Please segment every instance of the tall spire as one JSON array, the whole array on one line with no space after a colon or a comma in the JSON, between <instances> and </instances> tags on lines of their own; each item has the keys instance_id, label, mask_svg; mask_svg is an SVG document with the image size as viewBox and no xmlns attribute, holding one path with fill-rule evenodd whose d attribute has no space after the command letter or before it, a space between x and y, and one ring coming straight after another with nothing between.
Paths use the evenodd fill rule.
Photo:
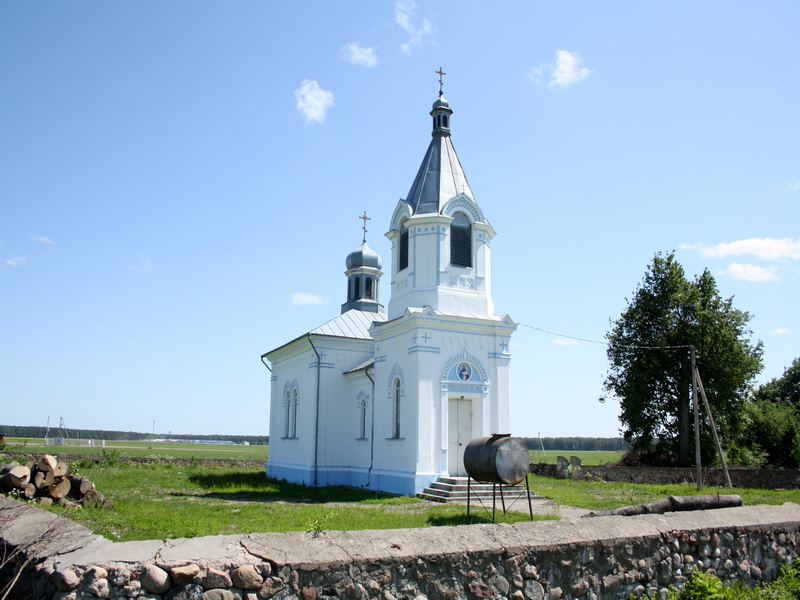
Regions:
<instances>
[{"instance_id":1,"label":"tall spire","mask_svg":"<svg viewBox=\"0 0 800 600\"><path fill-rule=\"evenodd\" d=\"M439 76L439 96L434 102L430 113L433 118L432 139L405 202L410 206L412 214L429 213L439 213L446 202L461 194L466 194L475 200L451 140L450 119L453 112L448 101L443 93L443 83L442 76L446 74L441 68L436 72Z\"/></svg>"}]
</instances>

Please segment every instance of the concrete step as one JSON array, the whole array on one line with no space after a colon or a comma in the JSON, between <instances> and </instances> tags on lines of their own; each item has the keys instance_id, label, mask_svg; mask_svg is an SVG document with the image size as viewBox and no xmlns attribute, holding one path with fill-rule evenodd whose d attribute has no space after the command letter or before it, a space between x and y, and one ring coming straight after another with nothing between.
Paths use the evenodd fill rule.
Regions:
<instances>
[{"instance_id":1,"label":"concrete step","mask_svg":"<svg viewBox=\"0 0 800 600\"><path fill-rule=\"evenodd\" d=\"M433 501L445 503L465 503L467 499L471 501L486 500L492 501L493 489L492 484L474 482L468 483L468 477L441 477L424 490L421 496L426 499ZM502 495L507 502L525 496L526 489L520 485L502 486ZM531 500L541 502L547 500L540 496L531 493ZM497 495L497 502L501 503L500 490L501 485L495 486Z\"/></svg>"}]
</instances>

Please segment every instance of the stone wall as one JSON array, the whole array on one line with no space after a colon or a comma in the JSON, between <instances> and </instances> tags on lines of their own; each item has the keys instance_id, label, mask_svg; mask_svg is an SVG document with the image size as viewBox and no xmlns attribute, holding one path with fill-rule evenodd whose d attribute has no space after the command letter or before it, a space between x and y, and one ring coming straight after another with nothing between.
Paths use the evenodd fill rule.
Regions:
<instances>
[{"instance_id":1,"label":"stone wall","mask_svg":"<svg viewBox=\"0 0 800 600\"><path fill-rule=\"evenodd\" d=\"M580 464L578 459L558 464L532 463L529 472L552 477L593 477L608 481L619 481L635 483L652 483L656 484L683 483L695 484L696 480L695 468L655 467L589 466ZM734 487L774 489L794 489L800 487L800 471L793 470L746 469L735 468L728 471ZM722 468L707 468L702 470L704 484L711 486L725 486L726 482Z\"/></svg>"},{"instance_id":2,"label":"stone wall","mask_svg":"<svg viewBox=\"0 0 800 600\"><path fill-rule=\"evenodd\" d=\"M399 530L236 535L173 540L114 543L93 534L80 525L10 499L0 498L0 530L4 543L18 548L35 542L35 560L20 581L20 597L67 600L90 598L138 598L150 600L262 600L323 600L331 597L352 600L452 600L490 598L519 600L627 598L630 594L664 596L669 585L680 586L695 569L710 570L722 577L754 583L775 578L780 565L795 559L800 549L800 506L789 503L782 506L759 506L629 517L600 517L571 520Z\"/></svg>"}]
</instances>

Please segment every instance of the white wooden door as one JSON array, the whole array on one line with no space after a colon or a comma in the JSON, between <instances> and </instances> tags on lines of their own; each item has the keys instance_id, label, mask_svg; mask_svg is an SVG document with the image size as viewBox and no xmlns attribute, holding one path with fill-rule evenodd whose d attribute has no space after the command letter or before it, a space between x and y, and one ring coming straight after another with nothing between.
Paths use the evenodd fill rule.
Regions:
<instances>
[{"instance_id":1,"label":"white wooden door","mask_svg":"<svg viewBox=\"0 0 800 600\"><path fill-rule=\"evenodd\" d=\"M463 460L465 447L472 438L472 401L467 399L450 399L449 403L448 426L448 472L450 476L467 476Z\"/></svg>"}]
</instances>

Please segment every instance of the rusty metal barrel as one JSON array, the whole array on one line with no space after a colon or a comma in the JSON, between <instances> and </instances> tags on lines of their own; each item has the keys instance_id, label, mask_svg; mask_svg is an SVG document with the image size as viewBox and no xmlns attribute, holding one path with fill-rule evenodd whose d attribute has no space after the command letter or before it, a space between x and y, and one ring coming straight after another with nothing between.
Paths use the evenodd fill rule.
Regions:
<instances>
[{"instance_id":1,"label":"rusty metal barrel","mask_svg":"<svg viewBox=\"0 0 800 600\"><path fill-rule=\"evenodd\" d=\"M492 434L491 437L476 438L470 441L466 447L464 454L464 466L469 476L476 481L489 483L516 484L523 480L528 473L530 460L528 450L521 439L512 437L508 434Z\"/></svg>"}]
</instances>

